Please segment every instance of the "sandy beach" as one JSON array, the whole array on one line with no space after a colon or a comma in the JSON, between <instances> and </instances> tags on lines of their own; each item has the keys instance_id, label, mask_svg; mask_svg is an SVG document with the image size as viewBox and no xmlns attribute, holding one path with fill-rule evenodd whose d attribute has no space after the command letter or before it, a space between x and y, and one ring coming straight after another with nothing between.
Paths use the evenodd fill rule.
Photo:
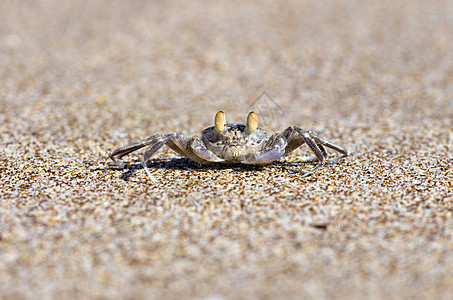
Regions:
<instances>
[{"instance_id":1,"label":"sandy beach","mask_svg":"<svg viewBox=\"0 0 453 300\"><path fill-rule=\"evenodd\" d=\"M62 1L42 0L17 2L10 0L0 2L0 299L453 299L453 2L445 0L427 1L217 1ZM178 133L191 137L214 124L214 114L223 109L229 122L243 122L251 109L260 117L260 126L276 133L292 125L313 131L348 150L352 154L316 171L312 176L301 176L314 166L299 162L311 153L306 145L277 162L263 167L224 165L201 166L163 146L148 163L153 178L149 178L140 164L143 150L124 157L125 169L116 168L106 155L115 149L159 133Z\"/></svg>"}]
</instances>

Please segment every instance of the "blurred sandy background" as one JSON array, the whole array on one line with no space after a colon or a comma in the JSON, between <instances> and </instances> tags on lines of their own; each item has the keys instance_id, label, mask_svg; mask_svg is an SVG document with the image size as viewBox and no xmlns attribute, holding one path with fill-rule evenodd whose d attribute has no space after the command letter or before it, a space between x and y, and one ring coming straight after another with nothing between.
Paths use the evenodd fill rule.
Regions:
<instances>
[{"instance_id":1,"label":"blurred sandy background","mask_svg":"<svg viewBox=\"0 0 453 300\"><path fill-rule=\"evenodd\" d=\"M0 6L0 299L276 299L452 299L453 291L453 1L440 1L115 1L1 0ZM179 132L191 137L213 123L214 114L222 108L230 121L242 121L252 108L261 114L262 126L278 132L293 124L315 131L350 150L353 154L305 179L290 169L309 170L296 162L308 152L305 147L280 162L263 169L200 167L164 148L149 165L156 181L151 182L139 165L140 153L125 157L131 168L122 171L111 166L106 154L119 147L157 133ZM264 91L269 96L255 101Z\"/></svg>"}]
</instances>

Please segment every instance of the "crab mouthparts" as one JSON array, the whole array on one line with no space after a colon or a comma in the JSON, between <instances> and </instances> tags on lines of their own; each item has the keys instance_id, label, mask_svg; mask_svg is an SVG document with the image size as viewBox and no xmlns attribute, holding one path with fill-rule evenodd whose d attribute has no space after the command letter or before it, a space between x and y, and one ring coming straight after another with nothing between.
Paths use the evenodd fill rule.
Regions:
<instances>
[{"instance_id":1,"label":"crab mouthparts","mask_svg":"<svg viewBox=\"0 0 453 300\"><path fill-rule=\"evenodd\" d=\"M232 147L231 151L232 155L233 158L235 159L239 157L239 149L236 147Z\"/></svg>"},{"instance_id":2,"label":"crab mouthparts","mask_svg":"<svg viewBox=\"0 0 453 300\"><path fill-rule=\"evenodd\" d=\"M243 148L242 146L233 146L231 145L227 147L227 148L230 153L232 159L236 159L240 158L243 154L242 152Z\"/></svg>"}]
</instances>

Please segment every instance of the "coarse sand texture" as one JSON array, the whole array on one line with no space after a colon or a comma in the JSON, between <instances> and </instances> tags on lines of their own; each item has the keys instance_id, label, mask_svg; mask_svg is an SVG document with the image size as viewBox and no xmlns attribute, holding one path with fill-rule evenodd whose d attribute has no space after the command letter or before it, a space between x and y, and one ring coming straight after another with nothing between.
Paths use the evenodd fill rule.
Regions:
<instances>
[{"instance_id":1,"label":"coarse sand texture","mask_svg":"<svg viewBox=\"0 0 453 300\"><path fill-rule=\"evenodd\" d=\"M299 0L279 1L188 1L96 0L90 1L2 0L0 10L0 299L425 299L453 299L453 0L318 1ZM191 137L214 124L214 114L222 109L231 123L243 123L252 109L260 116L260 126L277 133L292 125L314 131L352 154L315 171L311 176L300 176L314 166L300 161L313 154L306 145L269 166L200 165L163 146L148 163L151 179L141 165L142 150L124 157L126 169L115 168L108 156L111 151L155 134L178 133Z\"/></svg>"}]
</instances>

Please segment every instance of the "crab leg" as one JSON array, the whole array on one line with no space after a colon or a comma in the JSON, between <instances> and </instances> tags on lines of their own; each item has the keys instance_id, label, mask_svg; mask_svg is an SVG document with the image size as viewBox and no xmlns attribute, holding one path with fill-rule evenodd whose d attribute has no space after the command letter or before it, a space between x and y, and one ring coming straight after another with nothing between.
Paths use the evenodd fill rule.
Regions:
<instances>
[{"instance_id":1,"label":"crab leg","mask_svg":"<svg viewBox=\"0 0 453 300\"><path fill-rule=\"evenodd\" d=\"M316 142L311 136L309 132L295 126L291 126L282 132L282 134L286 139L288 144L285 150L285 156L291 152L299 147L305 143L309 146L316 156L316 158L310 158L302 162L314 162L319 161L319 162L323 161L326 156L327 158L327 153L324 147Z\"/></svg>"},{"instance_id":2,"label":"crab leg","mask_svg":"<svg viewBox=\"0 0 453 300\"><path fill-rule=\"evenodd\" d=\"M165 135L159 136L154 139L154 143L150 144L148 145L150 145L146 150L144 153L142 163L146 169L146 163L152 155L154 155L167 141L175 136L175 134L167 134Z\"/></svg>"},{"instance_id":3,"label":"crab leg","mask_svg":"<svg viewBox=\"0 0 453 300\"><path fill-rule=\"evenodd\" d=\"M117 149L108 154L110 155L109 156L113 161L119 168L124 168L124 163L120 162L115 159L115 155L119 159L123 158L122 157L142 148L154 143L160 138L163 136L161 135L155 135L149 137L142 141L125 146Z\"/></svg>"},{"instance_id":4,"label":"crab leg","mask_svg":"<svg viewBox=\"0 0 453 300\"><path fill-rule=\"evenodd\" d=\"M148 168L146 163L153 154L158 150L165 144L166 144L172 149L176 152L185 156L195 161L203 164L205 163L223 161L223 160L219 158L209 151L199 137L188 139L179 134L173 133L175 134L169 134L164 136L159 139L146 150L144 154L142 164L148 176L152 179L152 175Z\"/></svg>"},{"instance_id":5,"label":"crab leg","mask_svg":"<svg viewBox=\"0 0 453 300\"><path fill-rule=\"evenodd\" d=\"M343 155L335 159L336 160L343 157L348 155L348 151L340 146L328 141L313 131L306 131L300 128L295 126L291 126L286 129L282 134L288 141L288 145L285 154L289 153L303 144L306 143L315 155L317 157L305 159L303 162L318 162L320 163L310 171L303 176L309 175L324 165L327 157L327 153L324 146L328 147L339 152Z\"/></svg>"},{"instance_id":6,"label":"crab leg","mask_svg":"<svg viewBox=\"0 0 453 300\"><path fill-rule=\"evenodd\" d=\"M175 134L160 134L151 136L142 141L125 146L115 150L108 155L114 162L118 167L123 168L124 164L116 160L115 155L119 159L133 152L145 147L149 146L144 155L147 160L158 150L165 144L166 144L173 150L182 156L186 156L185 147L186 149L189 140L183 136L179 134L173 133Z\"/></svg>"},{"instance_id":7,"label":"crab leg","mask_svg":"<svg viewBox=\"0 0 453 300\"><path fill-rule=\"evenodd\" d=\"M313 169L308 172L303 175L307 176L311 174L320 168L325 165L326 152L322 145L318 145L316 142L308 132L298 127L294 127L294 130L298 133L303 136L305 142L314 153L319 162Z\"/></svg>"},{"instance_id":8,"label":"crab leg","mask_svg":"<svg viewBox=\"0 0 453 300\"><path fill-rule=\"evenodd\" d=\"M119 168L123 168L124 164L116 160L115 155L118 159L144 147L148 147L144 153L142 164L149 177L152 177L146 163L163 145L166 145L179 154L200 163L219 162L224 161L208 150L200 138L196 136L196 137L189 139L177 133L173 133L171 134L162 134L151 136L144 140L118 149L110 153L109 156Z\"/></svg>"},{"instance_id":9,"label":"crab leg","mask_svg":"<svg viewBox=\"0 0 453 300\"><path fill-rule=\"evenodd\" d=\"M334 150L342 154L345 156L349 155L349 153L346 149L327 140L315 132L311 130L308 131L308 132L311 137L315 140L319 147L321 144Z\"/></svg>"}]
</instances>

